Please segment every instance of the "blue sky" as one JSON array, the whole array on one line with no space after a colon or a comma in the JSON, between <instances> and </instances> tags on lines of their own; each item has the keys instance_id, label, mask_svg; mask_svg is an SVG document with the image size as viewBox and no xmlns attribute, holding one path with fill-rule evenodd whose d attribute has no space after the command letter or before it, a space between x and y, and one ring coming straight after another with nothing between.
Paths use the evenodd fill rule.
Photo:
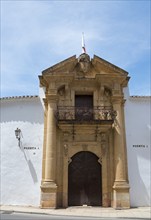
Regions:
<instances>
[{"instance_id":1,"label":"blue sky","mask_svg":"<svg viewBox=\"0 0 151 220\"><path fill-rule=\"evenodd\" d=\"M151 13L150 8L151 0L118 0L107 0L97 1L93 0L87 1L68 1L22 0L1 0L1 96L37 95L39 87L38 75L41 75L41 71L73 55L77 55L77 58L81 53L81 36L83 31L85 35L85 41L87 52L92 58L94 54L128 71L131 78L129 83L130 95L150 95L150 42L151 34L150 25Z\"/></svg>"}]
</instances>

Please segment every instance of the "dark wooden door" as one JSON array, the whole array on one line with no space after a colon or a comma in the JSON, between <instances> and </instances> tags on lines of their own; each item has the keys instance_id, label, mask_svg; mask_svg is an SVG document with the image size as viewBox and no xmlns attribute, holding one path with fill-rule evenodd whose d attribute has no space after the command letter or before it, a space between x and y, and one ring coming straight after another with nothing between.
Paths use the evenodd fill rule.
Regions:
<instances>
[{"instance_id":1,"label":"dark wooden door","mask_svg":"<svg viewBox=\"0 0 151 220\"><path fill-rule=\"evenodd\" d=\"M76 95L75 98L76 115L76 119L79 120L91 120L93 117L93 96L91 95Z\"/></svg>"},{"instance_id":2,"label":"dark wooden door","mask_svg":"<svg viewBox=\"0 0 151 220\"><path fill-rule=\"evenodd\" d=\"M101 206L102 196L101 197L102 192L101 175L101 166L98 162L98 157L94 154L90 152L87 152L83 151L85 152L80 152L76 154L72 157L72 161L69 165L68 186L68 205L71 206L80 206L85 204L91 206Z\"/></svg>"}]
</instances>

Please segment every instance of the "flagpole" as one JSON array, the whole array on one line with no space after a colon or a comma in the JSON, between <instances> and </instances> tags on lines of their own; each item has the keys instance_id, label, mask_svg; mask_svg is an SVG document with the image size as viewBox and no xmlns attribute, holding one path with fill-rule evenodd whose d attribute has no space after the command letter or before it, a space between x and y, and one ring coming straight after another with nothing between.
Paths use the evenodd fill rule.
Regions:
<instances>
[{"instance_id":1,"label":"flagpole","mask_svg":"<svg viewBox=\"0 0 151 220\"><path fill-rule=\"evenodd\" d=\"M86 53L85 43L84 38L84 33L82 31L82 53Z\"/></svg>"}]
</instances>

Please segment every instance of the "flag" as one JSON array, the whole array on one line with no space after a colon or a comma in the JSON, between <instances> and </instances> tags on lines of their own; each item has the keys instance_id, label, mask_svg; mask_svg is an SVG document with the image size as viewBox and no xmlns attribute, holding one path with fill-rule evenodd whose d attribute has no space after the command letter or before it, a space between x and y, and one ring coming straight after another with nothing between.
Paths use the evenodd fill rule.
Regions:
<instances>
[{"instance_id":1,"label":"flag","mask_svg":"<svg viewBox=\"0 0 151 220\"><path fill-rule=\"evenodd\" d=\"M84 39L84 33L82 33L82 53L86 53L86 51Z\"/></svg>"}]
</instances>

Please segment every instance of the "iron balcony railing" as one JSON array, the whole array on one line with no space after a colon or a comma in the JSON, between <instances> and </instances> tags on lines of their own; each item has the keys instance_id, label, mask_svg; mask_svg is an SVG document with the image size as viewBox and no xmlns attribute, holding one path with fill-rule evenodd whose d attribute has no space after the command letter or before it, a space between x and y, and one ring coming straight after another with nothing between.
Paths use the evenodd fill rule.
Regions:
<instances>
[{"instance_id":1,"label":"iron balcony railing","mask_svg":"<svg viewBox=\"0 0 151 220\"><path fill-rule=\"evenodd\" d=\"M115 111L110 107L104 107L106 106L100 107L92 107L94 108L88 107L73 107L66 106L62 107L58 107L56 113L56 117L58 121L112 121L115 119L116 115L116 111Z\"/></svg>"}]
</instances>

